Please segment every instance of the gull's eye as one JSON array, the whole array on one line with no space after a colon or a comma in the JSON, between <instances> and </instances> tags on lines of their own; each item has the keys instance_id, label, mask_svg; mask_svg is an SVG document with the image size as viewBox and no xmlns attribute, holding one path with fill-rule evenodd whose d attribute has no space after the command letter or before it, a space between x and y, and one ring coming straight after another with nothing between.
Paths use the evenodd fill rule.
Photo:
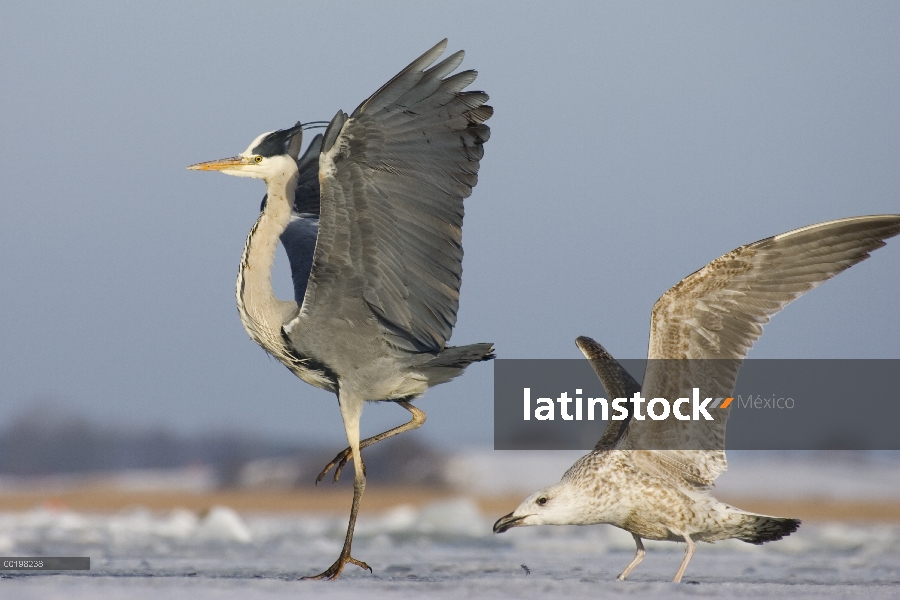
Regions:
<instances>
[{"instance_id":1,"label":"gull's eye","mask_svg":"<svg viewBox=\"0 0 900 600\"><path fill-rule=\"evenodd\" d=\"M540 506L545 506L548 501L549 500L545 497L541 497L537 500L537 504Z\"/></svg>"},{"instance_id":2,"label":"gull's eye","mask_svg":"<svg viewBox=\"0 0 900 600\"><path fill-rule=\"evenodd\" d=\"M262 162L263 158L263 157L258 155L253 158L254 162L257 163L257 164Z\"/></svg>"}]
</instances>

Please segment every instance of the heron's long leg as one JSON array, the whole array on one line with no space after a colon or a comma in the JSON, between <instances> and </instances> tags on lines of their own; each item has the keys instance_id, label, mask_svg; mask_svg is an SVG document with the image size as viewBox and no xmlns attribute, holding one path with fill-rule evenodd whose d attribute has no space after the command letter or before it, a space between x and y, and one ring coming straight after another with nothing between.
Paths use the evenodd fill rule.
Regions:
<instances>
[{"instance_id":1,"label":"heron's long leg","mask_svg":"<svg viewBox=\"0 0 900 600\"><path fill-rule=\"evenodd\" d=\"M365 569L372 570L366 563L351 557L351 548L356 519L358 514L361 498L365 489L366 482L363 463L360 452L359 423L364 401L340 396L339 401L342 415L349 444L354 456L359 457L354 463L355 472L354 485L354 492L349 521L344 544L340 554L336 561L325 571L317 575L303 578L304 579L326 579L333 580L340 575L347 563L351 563Z\"/></svg>"},{"instance_id":2,"label":"heron's long leg","mask_svg":"<svg viewBox=\"0 0 900 600\"><path fill-rule=\"evenodd\" d=\"M695 543L688 534L684 534L684 537L687 544L687 548L682 562L672 582L678 583L680 582L690 560L695 550Z\"/></svg>"},{"instance_id":3,"label":"heron's long leg","mask_svg":"<svg viewBox=\"0 0 900 600\"><path fill-rule=\"evenodd\" d=\"M384 439L394 436L403 432L419 428L426 421L426 414L421 410L417 408L410 403L405 401L400 401L395 403L412 413L412 417L410 421L404 424L374 436L365 439L360 442L360 450ZM337 455L322 471L316 479L316 484L324 478L330 469L336 466L333 481L337 482L344 466L353 456L352 450L348 447Z\"/></svg>"},{"instance_id":4,"label":"heron's long leg","mask_svg":"<svg viewBox=\"0 0 900 600\"><path fill-rule=\"evenodd\" d=\"M636 543L637 548L635 556L633 560L617 578L617 580L625 580L630 573L643 559L646 553L641 539L638 535L633 533L633 537Z\"/></svg>"}]
</instances>

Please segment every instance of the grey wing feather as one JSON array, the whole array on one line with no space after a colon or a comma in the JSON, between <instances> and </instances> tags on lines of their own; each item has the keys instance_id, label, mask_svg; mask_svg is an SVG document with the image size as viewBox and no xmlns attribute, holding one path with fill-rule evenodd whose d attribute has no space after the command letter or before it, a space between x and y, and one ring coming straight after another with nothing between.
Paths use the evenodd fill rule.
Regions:
<instances>
[{"instance_id":1,"label":"grey wing feather","mask_svg":"<svg viewBox=\"0 0 900 600\"><path fill-rule=\"evenodd\" d=\"M601 382L610 400L617 398L629 398L641 390L641 386L624 368L621 364L598 343L589 337L581 336L576 339L576 344L588 360ZM625 432L631 419L630 413L624 421L610 420L602 436L595 446L593 450L604 450L614 448L621 439Z\"/></svg>"},{"instance_id":2,"label":"grey wing feather","mask_svg":"<svg viewBox=\"0 0 900 600\"><path fill-rule=\"evenodd\" d=\"M398 348L416 352L442 350L456 321L461 276L463 201L473 191L489 130L483 123L492 113L486 93L462 91L476 78L473 70L445 76L458 66L464 55L460 52L429 68L444 50L446 39L420 57L362 104L348 117L339 111L326 132L320 161L321 183L321 222L308 299L303 310L313 312L319 307L333 311L343 297L360 295L381 325L387 339Z\"/></svg>"},{"instance_id":3,"label":"grey wing feather","mask_svg":"<svg viewBox=\"0 0 900 600\"><path fill-rule=\"evenodd\" d=\"M319 225L319 219L317 215L304 213L300 215L292 215L291 221L280 238L289 259L294 290L294 298L299 307L303 302L312 266Z\"/></svg>"},{"instance_id":4,"label":"grey wing feather","mask_svg":"<svg viewBox=\"0 0 900 600\"><path fill-rule=\"evenodd\" d=\"M320 196L319 169L319 163L318 159L323 145L323 134L318 134L313 139L304 154L297 161L299 174L297 186L295 192L295 198L293 210L293 214L319 214Z\"/></svg>"},{"instance_id":5,"label":"grey wing feather","mask_svg":"<svg viewBox=\"0 0 900 600\"><path fill-rule=\"evenodd\" d=\"M713 261L666 292L657 302L652 310L648 365L644 378L644 396L673 399L686 396L692 387L700 387L704 396L732 397L740 364L770 318L795 299L853 265L869 257L869 253L885 244L884 240L900 233L900 215L879 215L844 219L809 226L743 246ZM727 408L722 419L711 421L633 421L621 443L621 448L663 447L667 440L677 443L687 440L702 447L724 448ZM668 450L651 453L657 467L669 473L677 473L695 485L710 485L727 467L723 450L697 451Z\"/></svg>"}]
</instances>

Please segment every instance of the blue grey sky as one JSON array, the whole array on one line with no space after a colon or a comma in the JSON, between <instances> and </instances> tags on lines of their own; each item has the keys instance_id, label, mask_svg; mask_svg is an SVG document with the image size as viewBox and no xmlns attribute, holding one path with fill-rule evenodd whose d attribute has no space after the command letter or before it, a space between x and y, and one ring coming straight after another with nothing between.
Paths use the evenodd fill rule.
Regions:
<instances>
[{"instance_id":1,"label":"blue grey sky","mask_svg":"<svg viewBox=\"0 0 900 600\"><path fill-rule=\"evenodd\" d=\"M900 212L900 4L893 2L531 2L315 2L86 2L7 2L0 20L0 138L6 150L0 165L0 270L3 293L0 320L0 425L27 406L47 399L107 423L170 426L186 431L237 429L300 441L342 445L345 439L334 397L301 382L249 340L236 316L234 284L240 252L265 190L263 182L185 170L191 163L235 155L260 133L352 109L409 62L443 37L468 54L463 66L481 72L473 88L488 91L495 110L478 187L467 203L462 304L452 343L494 342L504 358L575 358L574 337L589 334L622 359L645 357L651 307L659 296L683 277L736 246L811 223L854 215ZM751 358L900 358L900 239L795 303L772 320ZM418 403L430 416L421 434L439 445L491 444L492 368L480 363L455 382L433 389ZM396 406L369 405L363 419L363 433L374 433L406 417ZM286 260L279 256L277 286L282 297L291 296Z\"/></svg>"}]
</instances>

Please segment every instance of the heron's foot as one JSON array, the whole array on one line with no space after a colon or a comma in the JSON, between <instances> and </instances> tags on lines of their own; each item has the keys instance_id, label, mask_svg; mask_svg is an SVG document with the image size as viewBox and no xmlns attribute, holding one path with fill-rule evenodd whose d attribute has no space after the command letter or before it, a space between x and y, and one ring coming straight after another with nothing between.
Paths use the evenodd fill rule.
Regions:
<instances>
[{"instance_id":1,"label":"heron's foot","mask_svg":"<svg viewBox=\"0 0 900 600\"><path fill-rule=\"evenodd\" d=\"M333 479L333 483L338 481L343 468L352 457L352 449L349 447L340 452L331 462L329 462L316 478L316 484L323 480L329 471L333 468L335 468Z\"/></svg>"},{"instance_id":2,"label":"heron's foot","mask_svg":"<svg viewBox=\"0 0 900 600\"><path fill-rule=\"evenodd\" d=\"M371 573L373 572L370 566L363 562L353 558L347 553L342 552L336 561L327 569L324 572L314 576L303 577L302 580L334 580L340 575L346 565L350 563L367 570Z\"/></svg>"},{"instance_id":3,"label":"heron's foot","mask_svg":"<svg viewBox=\"0 0 900 600\"><path fill-rule=\"evenodd\" d=\"M332 468L336 467L333 478L333 482L337 482L343 469L352 457L352 450L348 447L337 455L319 474L316 479L316 485L321 481ZM363 465L363 472L365 475L365 465Z\"/></svg>"}]
</instances>

